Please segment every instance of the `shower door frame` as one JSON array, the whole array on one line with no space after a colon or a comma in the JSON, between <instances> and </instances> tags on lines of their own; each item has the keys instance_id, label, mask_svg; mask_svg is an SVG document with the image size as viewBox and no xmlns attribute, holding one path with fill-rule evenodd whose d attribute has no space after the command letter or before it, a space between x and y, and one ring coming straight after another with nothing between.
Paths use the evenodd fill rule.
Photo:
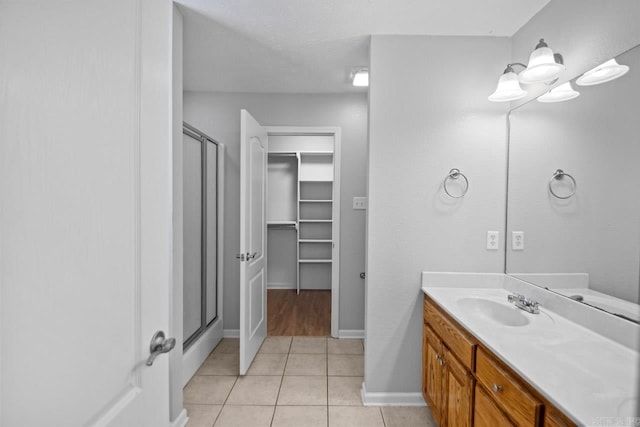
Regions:
<instances>
[{"instance_id":1,"label":"shower door frame","mask_svg":"<svg viewBox=\"0 0 640 427\"><path fill-rule=\"evenodd\" d=\"M224 205L224 145L187 123L183 122L183 134L200 141L201 145L201 165L202 171L201 180L202 184L201 189L201 296L201 318L200 327L188 337L183 337L183 348L185 353L211 328L222 321L223 303L223 279L224 223L223 219ZM207 186L207 143L212 143L216 148L216 157L217 161L216 170L216 242L216 315L211 321L207 322L207 270L206 266L207 254Z\"/></svg>"}]
</instances>

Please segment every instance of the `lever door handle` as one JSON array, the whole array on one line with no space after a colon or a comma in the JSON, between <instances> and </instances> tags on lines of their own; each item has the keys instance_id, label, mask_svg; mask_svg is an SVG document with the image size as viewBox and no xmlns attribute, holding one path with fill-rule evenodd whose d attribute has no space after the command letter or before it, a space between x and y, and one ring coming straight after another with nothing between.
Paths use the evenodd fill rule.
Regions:
<instances>
[{"instance_id":1,"label":"lever door handle","mask_svg":"<svg viewBox=\"0 0 640 427\"><path fill-rule=\"evenodd\" d=\"M167 353L172 350L175 346L176 342L175 338L166 338L163 331L157 331L154 335L151 340L150 349L150 354L146 362L146 366L152 366L154 361L157 356L163 353Z\"/></svg>"},{"instance_id":2,"label":"lever door handle","mask_svg":"<svg viewBox=\"0 0 640 427\"><path fill-rule=\"evenodd\" d=\"M255 258L257 258L256 257L258 253L256 252L255 252L252 254L251 255L248 251L245 255L245 253L238 254L236 255L236 259L238 259L242 262L245 261L249 261Z\"/></svg>"}]
</instances>

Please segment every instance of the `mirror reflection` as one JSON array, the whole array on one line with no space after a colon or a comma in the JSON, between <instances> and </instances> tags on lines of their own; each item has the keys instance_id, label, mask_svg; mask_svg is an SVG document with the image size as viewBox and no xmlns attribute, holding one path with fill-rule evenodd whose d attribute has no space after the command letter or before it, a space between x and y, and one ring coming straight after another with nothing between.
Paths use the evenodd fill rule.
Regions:
<instances>
[{"instance_id":1,"label":"mirror reflection","mask_svg":"<svg viewBox=\"0 0 640 427\"><path fill-rule=\"evenodd\" d=\"M575 80L569 83L580 94L561 102L542 102L534 100L512 111L510 117L506 273L636 322L640 322L640 48L636 47L616 57L618 64L628 65L629 71L617 79L587 86L578 85Z\"/></svg>"}]
</instances>

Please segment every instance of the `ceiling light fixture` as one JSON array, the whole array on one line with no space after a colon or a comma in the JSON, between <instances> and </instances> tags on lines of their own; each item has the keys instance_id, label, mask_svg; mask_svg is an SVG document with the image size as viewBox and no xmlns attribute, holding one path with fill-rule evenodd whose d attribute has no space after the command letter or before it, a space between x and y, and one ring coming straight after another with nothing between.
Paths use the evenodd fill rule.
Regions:
<instances>
[{"instance_id":1,"label":"ceiling light fixture","mask_svg":"<svg viewBox=\"0 0 640 427\"><path fill-rule=\"evenodd\" d=\"M560 102L576 98L581 94L574 90L571 85L569 81L552 89L548 92L541 96L537 98L538 102L549 103Z\"/></svg>"},{"instance_id":2,"label":"ceiling light fixture","mask_svg":"<svg viewBox=\"0 0 640 427\"><path fill-rule=\"evenodd\" d=\"M368 68L357 68L352 70L350 77L352 81L353 86L360 87L367 87L369 84L369 73Z\"/></svg>"},{"instance_id":3,"label":"ceiling light fixture","mask_svg":"<svg viewBox=\"0 0 640 427\"><path fill-rule=\"evenodd\" d=\"M576 84L583 86L590 86L611 81L620 77L627 73L629 70L629 66L618 64L615 59L612 59L586 72L576 80Z\"/></svg>"},{"instance_id":4,"label":"ceiling light fixture","mask_svg":"<svg viewBox=\"0 0 640 427\"><path fill-rule=\"evenodd\" d=\"M544 41L545 40L541 38L535 49L530 56L528 66L521 63L514 63L508 64L500 79L496 90L488 99L493 102L503 102L517 100L525 97L528 93L521 88L519 83L529 84L540 83L554 83L558 76L565 68L563 61L562 55L553 52ZM515 73L513 66L518 66L524 68L519 75Z\"/></svg>"}]
</instances>

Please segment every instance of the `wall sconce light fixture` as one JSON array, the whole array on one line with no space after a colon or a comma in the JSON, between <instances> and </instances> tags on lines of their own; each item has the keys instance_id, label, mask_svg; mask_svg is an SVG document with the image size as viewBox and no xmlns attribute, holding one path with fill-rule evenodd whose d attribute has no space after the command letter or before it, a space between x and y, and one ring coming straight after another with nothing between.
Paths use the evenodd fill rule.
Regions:
<instances>
[{"instance_id":1,"label":"wall sconce light fixture","mask_svg":"<svg viewBox=\"0 0 640 427\"><path fill-rule=\"evenodd\" d=\"M350 77L353 86L360 87L367 87L369 84L369 72L368 68L356 68L351 71Z\"/></svg>"},{"instance_id":2,"label":"wall sconce light fixture","mask_svg":"<svg viewBox=\"0 0 640 427\"><path fill-rule=\"evenodd\" d=\"M530 56L528 65L517 63L508 64L502 76L501 76L496 90L488 99L493 102L500 102L511 101L523 98L527 95L527 92L521 88L519 83L529 84L553 82L561 72L565 70L562 55L553 52L544 41L545 40L541 38L535 49ZM518 66L524 68L519 75L515 73L513 66Z\"/></svg>"},{"instance_id":3,"label":"wall sconce light fixture","mask_svg":"<svg viewBox=\"0 0 640 427\"><path fill-rule=\"evenodd\" d=\"M627 73L629 70L629 66L618 64L615 59L612 59L586 72L576 80L576 84L583 86L590 86L611 81L620 77Z\"/></svg>"},{"instance_id":4,"label":"wall sconce light fixture","mask_svg":"<svg viewBox=\"0 0 640 427\"><path fill-rule=\"evenodd\" d=\"M540 102L547 103L560 102L576 98L581 94L574 90L571 85L569 81L552 89L543 95L536 99Z\"/></svg>"},{"instance_id":5,"label":"wall sconce light fixture","mask_svg":"<svg viewBox=\"0 0 640 427\"><path fill-rule=\"evenodd\" d=\"M508 64L507 67L500 78L495 92L488 97L488 100L494 102L504 102L516 100L523 98L529 93L521 88L518 80L518 76L511 66L515 64Z\"/></svg>"}]
</instances>

